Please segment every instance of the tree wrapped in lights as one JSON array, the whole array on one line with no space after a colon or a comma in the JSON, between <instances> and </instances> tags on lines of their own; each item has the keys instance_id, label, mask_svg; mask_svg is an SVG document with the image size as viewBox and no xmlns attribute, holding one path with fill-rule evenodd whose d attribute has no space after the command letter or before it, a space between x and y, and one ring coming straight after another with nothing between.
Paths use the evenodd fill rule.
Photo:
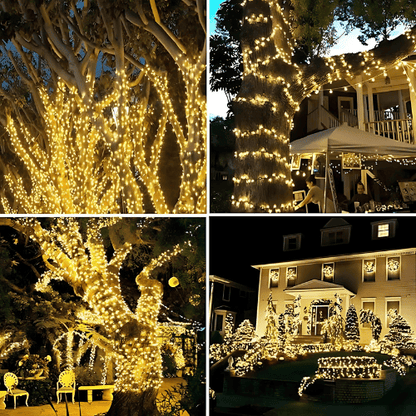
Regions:
<instances>
[{"instance_id":1,"label":"tree wrapped in lights","mask_svg":"<svg viewBox=\"0 0 416 416\"><path fill-rule=\"evenodd\" d=\"M255 329L252 323L247 319L240 324L235 332L234 337L234 341L235 349L240 350L245 350L250 349L252 343L255 338Z\"/></svg>"},{"instance_id":2,"label":"tree wrapped in lights","mask_svg":"<svg viewBox=\"0 0 416 416\"><path fill-rule=\"evenodd\" d=\"M358 316L354 305L350 305L348 309L346 314L345 329L345 339L350 340L355 343L358 343L360 339L360 334L358 322Z\"/></svg>"},{"instance_id":3,"label":"tree wrapped in lights","mask_svg":"<svg viewBox=\"0 0 416 416\"><path fill-rule=\"evenodd\" d=\"M272 0L243 0L241 39L243 62L244 67L241 87L233 106L236 119L236 166L234 182L233 208L234 212L279 212L292 210L292 182L290 167L289 138L294 116L303 100L326 84L345 79L360 88L352 80L357 76L364 74L369 78L384 75L386 68L396 64L414 51L416 27L393 40L384 42L371 51L323 58L323 40L333 40L333 25L335 14L338 10L336 2L320 2ZM345 5L346 15L352 15L352 20L357 17L351 2ZM407 7L398 7L399 14L407 12Z\"/></svg>"},{"instance_id":4,"label":"tree wrapped in lights","mask_svg":"<svg viewBox=\"0 0 416 416\"><path fill-rule=\"evenodd\" d=\"M393 319L389 327L389 332L385 335L384 340L388 342L393 346L398 349L409 348L409 344L413 337L413 332L410 326L406 320L403 316L397 313L397 310L389 310L389 316ZM412 347L414 344L412 342Z\"/></svg>"},{"instance_id":5,"label":"tree wrapped in lights","mask_svg":"<svg viewBox=\"0 0 416 416\"><path fill-rule=\"evenodd\" d=\"M148 262L137 276L135 280L141 295L134 310L125 302L119 277L120 270L127 256L132 250L133 244L144 244L142 235L123 233L121 237L114 236L112 227L120 220L115 218L95 218L84 222L73 218L58 218L47 225L34 218L23 218L13 219L3 218L0 223L15 229L39 245L46 270L41 276L35 290L49 292L54 280L67 282L76 294L88 305L88 310L78 316L82 323L76 328L81 331L109 356L115 363L117 377L113 403L107 415L157 415L158 411L155 405L157 391L161 384L162 371L161 364L160 344L157 339L158 329L158 315L162 304L163 284L153 277L157 271L187 250L186 245L191 243L187 241L168 250L163 251ZM112 236L112 246L114 250L108 255L102 234L107 228ZM99 333L94 329L100 327Z\"/></svg>"},{"instance_id":6,"label":"tree wrapped in lights","mask_svg":"<svg viewBox=\"0 0 416 416\"><path fill-rule=\"evenodd\" d=\"M103 0L87 2L46 0L11 4L6 0L1 0L0 19L3 63L9 70L4 71L0 91L3 106L0 122L8 134L2 138L0 169L3 181L0 206L5 213L141 213L145 212L168 213L188 213L205 212L206 138L206 102L203 88L206 55L205 34L205 3L198 0L187 2L157 4L154 0L147 3Z\"/></svg>"}]
</instances>

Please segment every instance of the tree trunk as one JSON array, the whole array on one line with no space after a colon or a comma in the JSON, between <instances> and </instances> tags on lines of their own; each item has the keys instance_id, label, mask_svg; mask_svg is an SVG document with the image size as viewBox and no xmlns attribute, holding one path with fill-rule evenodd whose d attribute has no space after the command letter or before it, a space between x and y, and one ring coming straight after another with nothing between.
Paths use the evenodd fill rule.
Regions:
<instances>
[{"instance_id":1,"label":"tree trunk","mask_svg":"<svg viewBox=\"0 0 416 416\"><path fill-rule=\"evenodd\" d=\"M289 137L294 115L303 99L327 83L342 79L354 82L354 78L365 71L372 72L372 76L383 74L383 68L397 64L414 50L416 28L399 37L365 53L346 54L335 57L315 57L306 65L298 65L292 61L295 44L288 5L282 1L271 3L264 0L243 1L244 12L241 39L244 69L240 91L234 103L236 126L236 164L232 205L232 212L279 212L292 210L292 181L290 168Z\"/></svg>"},{"instance_id":2,"label":"tree trunk","mask_svg":"<svg viewBox=\"0 0 416 416\"><path fill-rule=\"evenodd\" d=\"M293 115L298 105L291 98L288 89L298 73L296 66L292 65L286 57L291 55L289 40L279 38L280 34L275 31L275 20L279 18L276 12L270 9L269 3L261 0L246 2L242 35L242 45L244 65L244 72L241 89L234 105L236 124L236 169L234 181L233 212L278 212L290 210L292 205L291 180L289 153L289 136Z\"/></svg>"},{"instance_id":3,"label":"tree trunk","mask_svg":"<svg viewBox=\"0 0 416 416\"><path fill-rule=\"evenodd\" d=\"M156 401L157 390L150 389L141 393L131 392L115 392L113 396L113 400L110 408L106 415L107 416L159 416L160 414L156 406Z\"/></svg>"}]
</instances>

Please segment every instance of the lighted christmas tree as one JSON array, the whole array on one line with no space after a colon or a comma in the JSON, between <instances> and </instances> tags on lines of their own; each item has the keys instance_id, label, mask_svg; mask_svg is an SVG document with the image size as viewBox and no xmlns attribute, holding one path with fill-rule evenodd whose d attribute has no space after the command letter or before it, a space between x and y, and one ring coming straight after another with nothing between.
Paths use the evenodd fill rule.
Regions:
<instances>
[{"instance_id":1,"label":"lighted christmas tree","mask_svg":"<svg viewBox=\"0 0 416 416\"><path fill-rule=\"evenodd\" d=\"M142 220L132 232L128 226L122 227L128 220L116 218L97 218L81 220L74 218L59 218L43 221L30 217L11 219L2 217L0 221L0 225L11 227L39 246L46 271L41 275L35 287L37 291L48 293L55 281L63 281L70 285L76 295L82 298L88 309L77 314L79 322L77 330L82 332L109 356L113 358L115 364L117 377L115 385L114 399L107 416L119 415L150 416L159 414L155 402L157 393L162 381L162 360L158 338L159 332L159 312L162 306L163 284L157 279L158 271L179 257L183 260L184 253L189 249L192 253L191 232L181 244L172 247L149 259L135 279L140 295L135 307L127 303L123 294L119 276L123 264L135 245L143 245L145 237L141 231L148 220ZM109 233L112 249L108 251L104 242L103 233ZM99 326L99 333L95 328Z\"/></svg>"},{"instance_id":2,"label":"lighted christmas tree","mask_svg":"<svg viewBox=\"0 0 416 416\"><path fill-rule=\"evenodd\" d=\"M235 332L234 337L234 341L235 349L249 349L252 343L255 336L255 329L253 325L247 318L240 324Z\"/></svg>"},{"instance_id":3,"label":"lighted christmas tree","mask_svg":"<svg viewBox=\"0 0 416 416\"><path fill-rule=\"evenodd\" d=\"M350 340L357 343L360 341L360 332L358 322L358 317L355 306L354 305L350 305L348 309L346 314L345 331L345 336L347 340Z\"/></svg>"},{"instance_id":4,"label":"lighted christmas tree","mask_svg":"<svg viewBox=\"0 0 416 416\"><path fill-rule=\"evenodd\" d=\"M399 349L404 348L408 348L408 343L412 340L413 332L410 326L406 320L403 316L397 313L397 309L393 311L389 311L390 316L394 317L391 323L389 328L389 332L385 335L384 339L392 343L395 347Z\"/></svg>"},{"instance_id":5,"label":"lighted christmas tree","mask_svg":"<svg viewBox=\"0 0 416 416\"><path fill-rule=\"evenodd\" d=\"M0 0L3 13L0 20L2 47L2 66L9 68L0 75L1 101L0 122L6 131L2 130L0 174L1 186L0 210L7 213L90 214L161 212L190 213L205 212L206 140L206 100L203 86L206 60L205 27L205 2L157 3L153 0L145 3L102 0L95 2L54 1L18 2L12 5L8 0Z\"/></svg>"}]
</instances>

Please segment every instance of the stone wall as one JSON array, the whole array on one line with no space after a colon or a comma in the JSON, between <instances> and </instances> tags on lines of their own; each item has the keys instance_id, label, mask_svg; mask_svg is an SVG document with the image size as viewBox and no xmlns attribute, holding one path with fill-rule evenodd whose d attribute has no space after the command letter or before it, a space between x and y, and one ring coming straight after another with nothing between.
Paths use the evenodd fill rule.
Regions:
<instances>
[{"instance_id":1,"label":"stone wall","mask_svg":"<svg viewBox=\"0 0 416 416\"><path fill-rule=\"evenodd\" d=\"M333 401L339 403L363 403L374 400L377 400L383 397L385 393L393 387L397 380L397 373L393 370L383 370L380 379L338 379L334 382Z\"/></svg>"}]
</instances>

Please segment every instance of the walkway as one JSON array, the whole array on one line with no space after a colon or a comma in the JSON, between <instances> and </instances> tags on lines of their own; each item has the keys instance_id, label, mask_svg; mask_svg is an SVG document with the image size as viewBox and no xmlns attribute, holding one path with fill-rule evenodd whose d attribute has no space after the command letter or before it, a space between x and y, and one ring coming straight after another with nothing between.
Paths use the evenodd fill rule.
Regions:
<instances>
[{"instance_id":1,"label":"walkway","mask_svg":"<svg viewBox=\"0 0 416 416\"><path fill-rule=\"evenodd\" d=\"M0 410L0 416L66 416L66 404L53 402L54 407L57 412L57 415L50 405L35 406L27 407L24 404L24 398L18 398L18 404L15 410L13 408L12 399L5 400L8 407L4 410ZM72 416L93 416L107 412L110 407L111 403L110 401L105 401L97 400L89 404L86 402L80 402L81 410L81 414L79 408L79 403L74 404L71 402L68 403L69 415ZM177 384L184 383L184 380L180 378L172 378L170 379L164 379L161 389L159 390L159 394Z\"/></svg>"}]
</instances>

